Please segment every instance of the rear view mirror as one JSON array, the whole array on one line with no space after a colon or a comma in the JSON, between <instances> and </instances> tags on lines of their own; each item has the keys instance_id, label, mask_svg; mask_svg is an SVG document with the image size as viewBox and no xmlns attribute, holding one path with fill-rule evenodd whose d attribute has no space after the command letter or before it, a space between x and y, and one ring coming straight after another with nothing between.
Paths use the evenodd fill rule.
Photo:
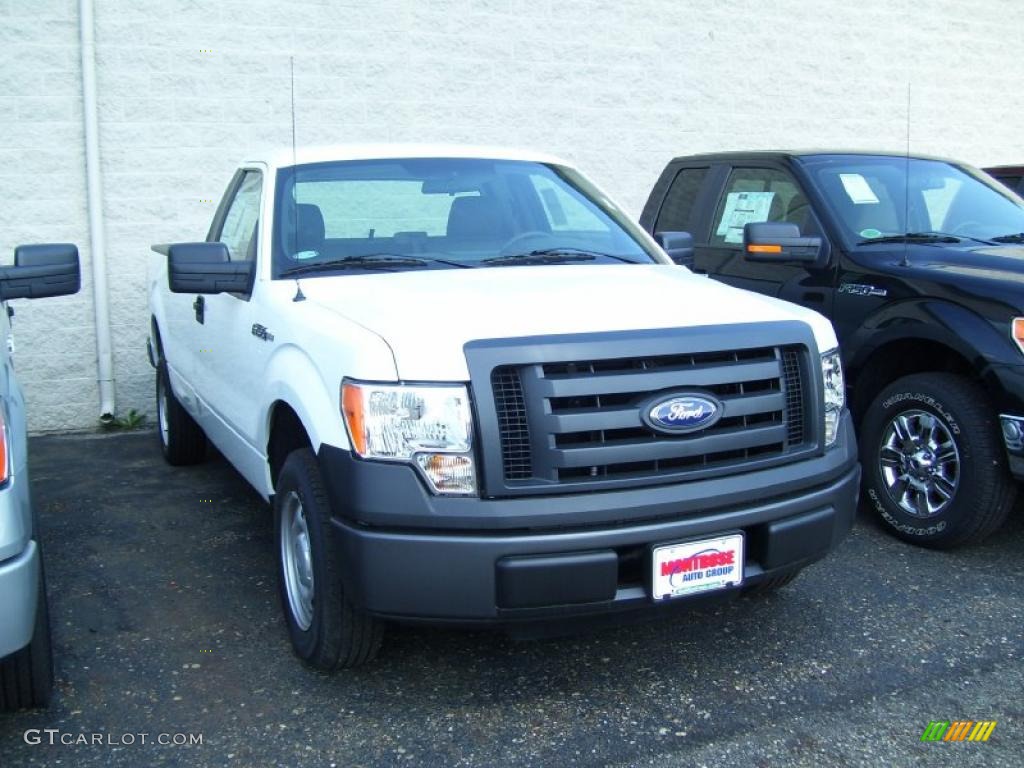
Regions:
<instances>
[{"instance_id":1,"label":"rear view mirror","mask_svg":"<svg viewBox=\"0 0 1024 768\"><path fill-rule=\"evenodd\" d=\"M0 267L0 300L19 298L38 298L74 294L80 289L80 270L78 249L74 244L35 244L18 246L15 250L15 265L8 267Z\"/></svg>"},{"instance_id":2,"label":"rear view mirror","mask_svg":"<svg viewBox=\"0 0 1024 768\"><path fill-rule=\"evenodd\" d=\"M746 224L744 228L744 253L747 260L757 262L790 262L813 263L818 262L823 252L823 240L819 237L802 237L798 226L791 223L762 222Z\"/></svg>"},{"instance_id":3,"label":"rear view mirror","mask_svg":"<svg viewBox=\"0 0 1024 768\"><path fill-rule=\"evenodd\" d=\"M167 248L169 290L174 293L202 294L235 293L249 294L251 290L254 274L254 261L231 261L227 246L220 242L174 243Z\"/></svg>"},{"instance_id":4,"label":"rear view mirror","mask_svg":"<svg viewBox=\"0 0 1024 768\"><path fill-rule=\"evenodd\" d=\"M674 231L666 231L653 234L657 243L676 264L690 268L694 267L694 248L692 235L688 232Z\"/></svg>"}]
</instances>

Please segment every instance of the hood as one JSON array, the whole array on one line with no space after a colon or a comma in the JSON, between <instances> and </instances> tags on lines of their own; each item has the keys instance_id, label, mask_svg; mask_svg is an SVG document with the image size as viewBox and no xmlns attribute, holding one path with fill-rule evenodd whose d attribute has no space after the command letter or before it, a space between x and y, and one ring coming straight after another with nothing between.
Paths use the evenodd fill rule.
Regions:
<instances>
[{"instance_id":1,"label":"hood","mask_svg":"<svg viewBox=\"0 0 1024 768\"><path fill-rule=\"evenodd\" d=\"M407 380L469 380L463 346L473 340L794 320L802 320L811 326L821 351L837 346L831 323L818 313L776 299L732 288L673 265L547 265L470 269L440 269L381 274L327 276L301 280L306 298L359 324L381 336L392 348L400 378Z\"/></svg>"},{"instance_id":2,"label":"hood","mask_svg":"<svg viewBox=\"0 0 1024 768\"><path fill-rule=\"evenodd\" d=\"M905 248L910 270L923 272L933 279L940 280L944 274L957 279L967 278L1011 284L1017 286L1024 284L1024 245L986 245L966 244L952 245L912 243ZM885 251L887 260L899 265L903 259L903 246L888 246Z\"/></svg>"}]
</instances>

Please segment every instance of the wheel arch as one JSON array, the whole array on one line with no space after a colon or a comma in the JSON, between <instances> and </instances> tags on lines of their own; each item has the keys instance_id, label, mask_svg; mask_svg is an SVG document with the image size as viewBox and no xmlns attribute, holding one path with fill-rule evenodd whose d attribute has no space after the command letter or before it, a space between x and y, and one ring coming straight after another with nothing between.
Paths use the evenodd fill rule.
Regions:
<instances>
[{"instance_id":1,"label":"wheel arch","mask_svg":"<svg viewBox=\"0 0 1024 768\"><path fill-rule=\"evenodd\" d=\"M855 352L845 361L850 389L850 407L858 421L873 398L881 388L903 376L930 371L948 372L970 377L988 388L987 375L990 363L1005 359L1011 353L1010 340L999 334L990 322L966 308L944 302L921 302L896 305L875 316L857 332L849 345Z\"/></svg>"}]
</instances>

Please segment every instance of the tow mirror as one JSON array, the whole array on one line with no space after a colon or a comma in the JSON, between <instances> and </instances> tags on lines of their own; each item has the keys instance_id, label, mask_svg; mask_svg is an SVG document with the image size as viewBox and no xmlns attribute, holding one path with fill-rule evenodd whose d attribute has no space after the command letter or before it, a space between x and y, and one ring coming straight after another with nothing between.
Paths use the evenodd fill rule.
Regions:
<instances>
[{"instance_id":1,"label":"tow mirror","mask_svg":"<svg viewBox=\"0 0 1024 768\"><path fill-rule=\"evenodd\" d=\"M255 272L253 261L231 261L227 246L221 242L174 243L167 247L169 288L172 293L201 294L234 293L249 294L251 290Z\"/></svg>"},{"instance_id":2,"label":"tow mirror","mask_svg":"<svg viewBox=\"0 0 1024 768\"><path fill-rule=\"evenodd\" d=\"M19 298L43 298L77 293L80 288L80 267L77 247L73 244L35 244L16 246L14 266L0 267L0 300Z\"/></svg>"},{"instance_id":3,"label":"tow mirror","mask_svg":"<svg viewBox=\"0 0 1024 768\"><path fill-rule=\"evenodd\" d=\"M788 262L817 263L824 254L823 241L821 237L803 237L797 224L779 222L759 222L744 225L744 255L747 260L757 262L774 262L779 263Z\"/></svg>"},{"instance_id":4,"label":"tow mirror","mask_svg":"<svg viewBox=\"0 0 1024 768\"><path fill-rule=\"evenodd\" d=\"M657 243L676 264L690 268L694 267L694 248L692 235L688 232L676 231L666 231L653 234Z\"/></svg>"}]
</instances>

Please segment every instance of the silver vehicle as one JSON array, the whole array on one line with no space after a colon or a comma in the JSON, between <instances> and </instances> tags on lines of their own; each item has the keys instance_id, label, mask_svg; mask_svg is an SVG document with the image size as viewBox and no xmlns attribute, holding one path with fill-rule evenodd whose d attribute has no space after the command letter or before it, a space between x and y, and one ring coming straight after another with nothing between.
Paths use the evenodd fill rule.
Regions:
<instances>
[{"instance_id":1,"label":"silver vehicle","mask_svg":"<svg viewBox=\"0 0 1024 768\"><path fill-rule=\"evenodd\" d=\"M15 298L39 298L76 293L80 286L80 272L77 248L71 244L22 245L15 250L15 266L0 268L0 428L0 710L45 706L49 701L53 675L46 593L41 553L28 482L25 404L10 359L11 312L5 302Z\"/></svg>"}]
</instances>

